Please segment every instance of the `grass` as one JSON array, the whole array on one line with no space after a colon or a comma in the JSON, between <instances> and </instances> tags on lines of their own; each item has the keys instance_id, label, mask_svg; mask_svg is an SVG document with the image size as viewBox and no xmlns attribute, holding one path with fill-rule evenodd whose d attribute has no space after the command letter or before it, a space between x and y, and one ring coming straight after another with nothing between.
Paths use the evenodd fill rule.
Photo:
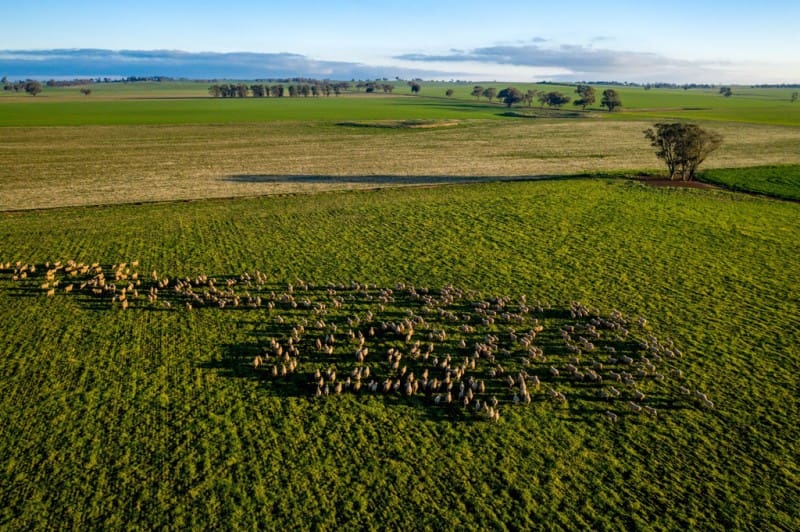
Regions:
<instances>
[{"instance_id":1,"label":"grass","mask_svg":"<svg viewBox=\"0 0 800 532\"><path fill-rule=\"evenodd\" d=\"M661 167L641 131L664 118L701 119L726 140L704 167L704 178L787 197L795 193L800 120L784 91L737 88L729 100L709 92L621 88L625 111L617 113L517 109L524 117L504 116L506 108L470 98L471 84L456 85L456 98L443 98L445 84L424 84L422 97L357 96L325 99L215 100L206 98L205 84L96 85L88 99L71 89L47 90L36 99L0 94L0 261L37 263L40 268L23 281L12 281L12 268L0 268L0 312L4 342L0 346L0 468L0 528L408 528L524 528L795 529L800 527L798 379L800 213L797 204L715 190L653 188L612 177ZM554 404L539 390L528 407L510 405L510 392L479 363L477 370L501 401L500 423L418 398L345 394L317 401L306 383L312 370L334 360L341 371L352 369L354 345L345 342L348 320L372 310L381 321L400 322L409 312L427 317L418 338L436 328L449 332L435 350L463 358L459 340L482 341L491 333L514 354L501 362L515 372L522 364L501 311L494 324L482 324L471 302L506 294L515 312L521 293L543 305L515 327L528 330L538 318L546 329L536 338L549 360L533 360L528 369L567 395L566 405ZM598 401L592 385L549 376L550 364L564 369L569 357L558 330L571 322L567 304L578 299L608 317L614 309L650 320L646 332L629 325L637 341L650 333L682 350L682 358L658 363L666 381L639 380L659 417L632 416L625 408L631 389L618 401ZM263 287L235 285L240 298L280 299L293 283L299 308L277 301L275 310L242 306L184 308L186 296L162 289L155 305L133 297L130 309L81 289L45 296L43 262L69 259L105 265L138 259L145 293L151 269L175 280L205 274L222 279L264 271ZM338 325L336 352L323 360L304 336L299 368L287 381L271 378L271 362L255 372L252 359L305 320L311 335L316 317ZM397 283L437 289L451 284L465 291L453 301L420 301ZM388 373L385 350L410 347L397 337L378 335L370 356L376 373ZM679 384L707 392L717 407L706 411L679 393ZM608 335L595 343L640 357L637 347ZM464 332L446 311L474 321L475 333ZM394 297L378 309L379 289L391 287ZM544 176L563 178L518 182L486 182ZM325 303L313 317L302 302ZM604 409L619 413L617 425L606 422ZM349 289L354 281L374 285L366 291ZM675 381L670 371L679 367L686 377Z\"/></svg>"},{"instance_id":2,"label":"grass","mask_svg":"<svg viewBox=\"0 0 800 532\"><path fill-rule=\"evenodd\" d=\"M254 123L293 120L301 121L316 120L335 121L433 119L492 118L500 111L498 107L468 103L456 105L434 99L405 96L390 97L361 95L323 98L214 99L209 97L175 99L171 98L155 99L90 99L77 100L67 99L0 99L0 126L71 126L94 125L152 125Z\"/></svg>"},{"instance_id":3,"label":"grass","mask_svg":"<svg viewBox=\"0 0 800 532\"><path fill-rule=\"evenodd\" d=\"M581 412L585 403L573 397L563 409L541 401L525 408L506 408L500 424L452 420L402 399L344 396L318 402L304 395L275 393L274 385L242 365L242 358L266 347L270 336L282 334L268 310L148 310L137 305L123 313L83 295L48 297L0 275L0 302L5 340L0 348L0 408L4 421L0 449L6 482L2 482L0 521L7 528L162 526L189 527L404 527L500 528L511 527L789 529L798 527L798 363L797 263L800 217L797 205L715 191L658 189L627 181L562 180L148 205L127 205L2 214L0 259L40 262L71 258L112 264L128 258L170 276L208 274L224 277L259 269L279 288L299 278L321 285L358 281L393 287L400 281L437 288L450 283L488 295L524 293L558 307L576 298L607 313L613 308L649 318L655 335L672 339L685 355L680 361L692 389L706 390L717 406L712 412L689 408L662 412L656 421L628 416L615 426ZM330 320L346 318L329 308Z\"/></svg>"},{"instance_id":4,"label":"grass","mask_svg":"<svg viewBox=\"0 0 800 532\"><path fill-rule=\"evenodd\" d=\"M716 169L703 172L700 180L721 185L736 190L759 193L786 199L800 200L800 165L785 165L783 166L763 166L729 169Z\"/></svg>"},{"instance_id":5,"label":"grass","mask_svg":"<svg viewBox=\"0 0 800 532\"><path fill-rule=\"evenodd\" d=\"M411 97L407 87L399 83L393 95L356 93L338 97L320 98L212 99L207 94L208 82L172 82L168 83L101 84L92 85L93 94L88 97L80 95L78 88L46 88L42 94L34 98L25 95L0 93L0 127L17 126L48 126L240 123L294 120L356 121L373 120L421 120L500 119L508 111L501 102L471 97L472 84L426 83L419 96ZM615 120L692 120L788 126L800 126L800 105L789 103L791 89L757 89L734 87L734 96L726 98L711 90L652 89L646 91L639 87L615 87L623 102L622 112L607 113L600 106L601 94L606 86L597 86L597 103L585 112L568 103L561 111L516 106L511 112L536 116L581 116ZM523 90L559 91L576 99L573 86L513 84ZM454 97L444 97L446 88L454 88ZM500 89L509 85L502 83L485 83Z\"/></svg>"}]
</instances>

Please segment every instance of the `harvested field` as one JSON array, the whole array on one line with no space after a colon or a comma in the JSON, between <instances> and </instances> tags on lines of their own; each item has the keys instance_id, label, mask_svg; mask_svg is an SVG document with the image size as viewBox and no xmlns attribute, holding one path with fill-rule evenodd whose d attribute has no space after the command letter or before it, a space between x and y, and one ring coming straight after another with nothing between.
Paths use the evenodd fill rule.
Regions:
<instances>
[{"instance_id":1,"label":"harvested field","mask_svg":"<svg viewBox=\"0 0 800 532\"><path fill-rule=\"evenodd\" d=\"M460 181L466 177L492 180L513 177L547 176L661 169L641 132L649 123L586 120L537 122L520 120L494 121L465 121L457 126L436 128L349 128L326 123L277 122L262 124L151 126L4 128L5 141L0 152L0 210L47 208L62 206L161 201L314 192L346 188L365 188ZM713 125L726 139L722 149L707 161L707 168L800 162L800 130L779 126ZM285 176L271 181L242 179L236 176ZM303 176L319 176L312 182L304 181Z\"/></svg>"}]
</instances>

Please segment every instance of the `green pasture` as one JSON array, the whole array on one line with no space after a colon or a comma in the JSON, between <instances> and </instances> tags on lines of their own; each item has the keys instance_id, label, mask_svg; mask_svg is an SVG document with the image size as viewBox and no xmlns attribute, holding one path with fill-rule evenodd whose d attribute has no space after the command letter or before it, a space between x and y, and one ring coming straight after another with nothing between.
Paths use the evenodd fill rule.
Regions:
<instances>
[{"instance_id":1,"label":"green pasture","mask_svg":"<svg viewBox=\"0 0 800 532\"><path fill-rule=\"evenodd\" d=\"M800 165L784 165L782 166L763 166L732 169L714 169L703 172L701 178L704 181L721 185L736 190L757 193L794 200L800 200Z\"/></svg>"},{"instance_id":2,"label":"green pasture","mask_svg":"<svg viewBox=\"0 0 800 532\"><path fill-rule=\"evenodd\" d=\"M189 82L93 84L91 96L81 96L78 87L47 88L37 97L16 94L0 93L0 126L32 126L225 123L295 120L307 121L502 118L506 107L497 100L491 103L484 98L477 99L469 95L474 84L423 82L420 95L412 97L405 82L388 82L396 85L393 95L357 93L348 93L340 97L211 99L207 91L210 82ZM600 107L601 93L607 86L597 85L597 103L583 112L570 103L562 109L584 117L644 120L707 120L795 126L800 125L800 103L790 104L791 89L753 89L734 86L734 95L727 99L711 89L644 89L640 87L613 87L620 93L623 104L621 111L609 114ZM573 86L494 83L480 84L501 89L508 86L543 91L558 90L576 99ZM515 106L513 110L543 117L537 101L530 108ZM451 98L444 95L449 87L455 91Z\"/></svg>"},{"instance_id":3,"label":"green pasture","mask_svg":"<svg viewBox=\"0 0 800 532\"><path fill-rule=\"evenodd\" d=\"M5 481L0 483L0 526L9 529L78 528L249 528L620 529L796 529L800 524L798 381L800 213L797 204L718 191L652 188L634 181L564 179L538 182L482 184L246 199L62 209L0 214L0 261L36 263L72 259L109 265L139 260L140 271L173 278L206 274L222 279L260 270L279 295L300 279L323 288L356 282L396 288L399 282L435 289L450 284L482 297L524 295L552 309L564 309L571 300L648 319L651 333L680 349L683 379L664 381L670 391L680 384L708 393L716 408L661 408L657 418L621 414L617 424L586 414L585 407L604 408L567 381L557 384L567 397L566 405L554 405L539 394L529 406L503 404L500 422L455 416L421 398L345 394L318 400L304 394L289 394L254 373L249 358L289 330L278 325L278 314L295 326L301 311L285 308L163 308L135 298L126 312L108 301L59 290L52 298L32 282L11 281L11 270L0 271L0 305L4 340L0 346L0 461ZM388 303L387 319L402 319L399 303ZM332 306L325 320L345 320ZM496 334L508 335L508 324L497 323Z\"/></svg>"}]
</instances>

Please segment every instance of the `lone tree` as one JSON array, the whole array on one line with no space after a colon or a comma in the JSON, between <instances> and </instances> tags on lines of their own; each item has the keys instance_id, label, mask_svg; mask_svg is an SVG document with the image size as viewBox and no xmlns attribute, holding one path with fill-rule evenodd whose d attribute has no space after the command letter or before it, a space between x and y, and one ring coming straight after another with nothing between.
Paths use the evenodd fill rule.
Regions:
<instances>
[{"instance_id":1,"label":"lone tree","mask_svg":"<svg viewBox=\"0 0 800 532\"><path fill-rule=\"evenodd\" d=\"M481 85L475 85L471 93L472 96L476 97L476 99L479 99L483 92L483 87L479 86Z\"/></svg>"},{"instance_id":2,"label":"lone tree","mask_svg":"<svg viewBox=\"0 0 800 532\"><path fill-rule=\"evenodd\" d=\"M509 87L500 91L497 96L503 101L509 109L513 104L523 101L524 97L519 89L511 87Z\"/></svg>"},{"instance_id":3,"label":"lone tree","mask_svg":"<svg viewBox=\"0 0 800 532\"><path fill-rule=\"evenodd\" d=\"M695 124L675 123L656 123L654 129L650 128L644 131L645 136L657 150L656 155L666 163L670 180L680 179L686 182L694 179L697 168L707 157L711 153L717 149L722 144L722 136L717 133L705 130Z\"/></svg>"},{"instance_id":4,"label":"lone tree","mask_svg":"<svg viewBox=\"0 0 800 532\"><path fill-rule=\"evenodd\" d=\"M80 89L80 93L84 95L85 96L89 96L92 92L93 91L89 88L88 88L85 87Z\"/></svg>"},{"instance_id":5,"label":"lone tree","mask_svg":"<svg viewBox=\"0 0 800 532\"><path fill-rule=\"evenodd\" d=\"M448 97L452 97L454 93L454 90L452 89L447 89L445 93L446 96Z\"/></svg>"},{"instance_id":6,"label":"lone tree","mask_svg":"<svg viewBox=\"0 0 800 532\"><path fill-rule=\"evenodd\" d=\"M409 82L409 84L412 94L417 94L419 93L421 89L421 85L419 83L415 82Z\"/></svg>"},{"instance_id":7,"label":"lone tree","mask_svg":"<svg viewBox=\"0 0 800 532\"><path fill-rule=\"evenodd\" d=\"M490 102L493 100L497 93L496 89L492 87L490 87L483 90L482 95L487 98Z\"/></svg>"},{"instance_id":8,"label":"lone tree","mask_svg":"<svg viewBox=\"0 0 800 532\"><path fill-rule=\"evenodd\" d=\"M42 92L42 84L38 81L29 81L25 83L24 90L32 96L35 96Z\"/></svg>"},{"instance_id":9,"label":"lone tree","mask_svg":"<svg viewBox=\"0 0 800 532\"><path fill-rule=\"evenodd\" d=\"M794 91L791 95L790 100L791 103L793 103L797 101L799 96L798 91Z\"/></svg>"},{"instance_id":10,"label":"lone tree","mask_svg":"<svg viewBox=\"0 0 800 532\"><path fill-rule=\"evenodd\" d=\"M601 100L601 105L608 108L609 112L613 112L617 108L622 106L622 102L620 98L618 93L613 89L608 89L603 92L603 96Z\"/></svg>"},{"instance_id":11,"label":"lone tree","mask_svg":"<svg viewBox=\"0 0 800 532\"><path fill-rule=\"evenodd\" d=\"M575 106L581 106L584 111L587 106L594 104L596 100L594 88L588 85L578 85L575 92L581 97L573 102Z\"/></svg>"},{"instance_id":12,"label":"lone tree","mask_svg":"<svg viewBox=\"0 0 800 532\"><path fill-rule=\"evenodd\" d=\"M727 86L724 86L720 88L719 93L723 95L724 97L728 97L732 96L733 93L731 87Z\"/></svg>"}]
</instances>

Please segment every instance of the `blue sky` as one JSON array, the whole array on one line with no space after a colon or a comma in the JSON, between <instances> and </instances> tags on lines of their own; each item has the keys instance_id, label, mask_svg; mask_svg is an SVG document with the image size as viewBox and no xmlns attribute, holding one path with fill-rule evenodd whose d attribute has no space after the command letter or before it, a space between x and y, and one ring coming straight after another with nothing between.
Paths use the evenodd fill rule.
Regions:
<instances>
[{"instance_id":1,"label":"blue sky","mask_svg":"<svg viewBox=\"0 0 800 532\"><path fill-rule=\"evenodd\" d=\"M224 77L236 73L262 77L296 69L296 75L332 74L328 77L411 76L440 79L490 79L524 81L549 79L745 83L800 82L800 0L726 1L574 1L562 3L508 0L502 2L439 0L431 2L400 1L251 1L123 1L39 0L35 2L10 2L0 9L0 73L47 75L69 75L70 67L85 75L114 74L128 66L132 74L158 74L195 77ZM52 53L14 54L8 51L53 49L154 50L190 52L136 60L107 54ZM198 52L253 52L264 56L210 56Z\"/></svg>"}]
</instances>

